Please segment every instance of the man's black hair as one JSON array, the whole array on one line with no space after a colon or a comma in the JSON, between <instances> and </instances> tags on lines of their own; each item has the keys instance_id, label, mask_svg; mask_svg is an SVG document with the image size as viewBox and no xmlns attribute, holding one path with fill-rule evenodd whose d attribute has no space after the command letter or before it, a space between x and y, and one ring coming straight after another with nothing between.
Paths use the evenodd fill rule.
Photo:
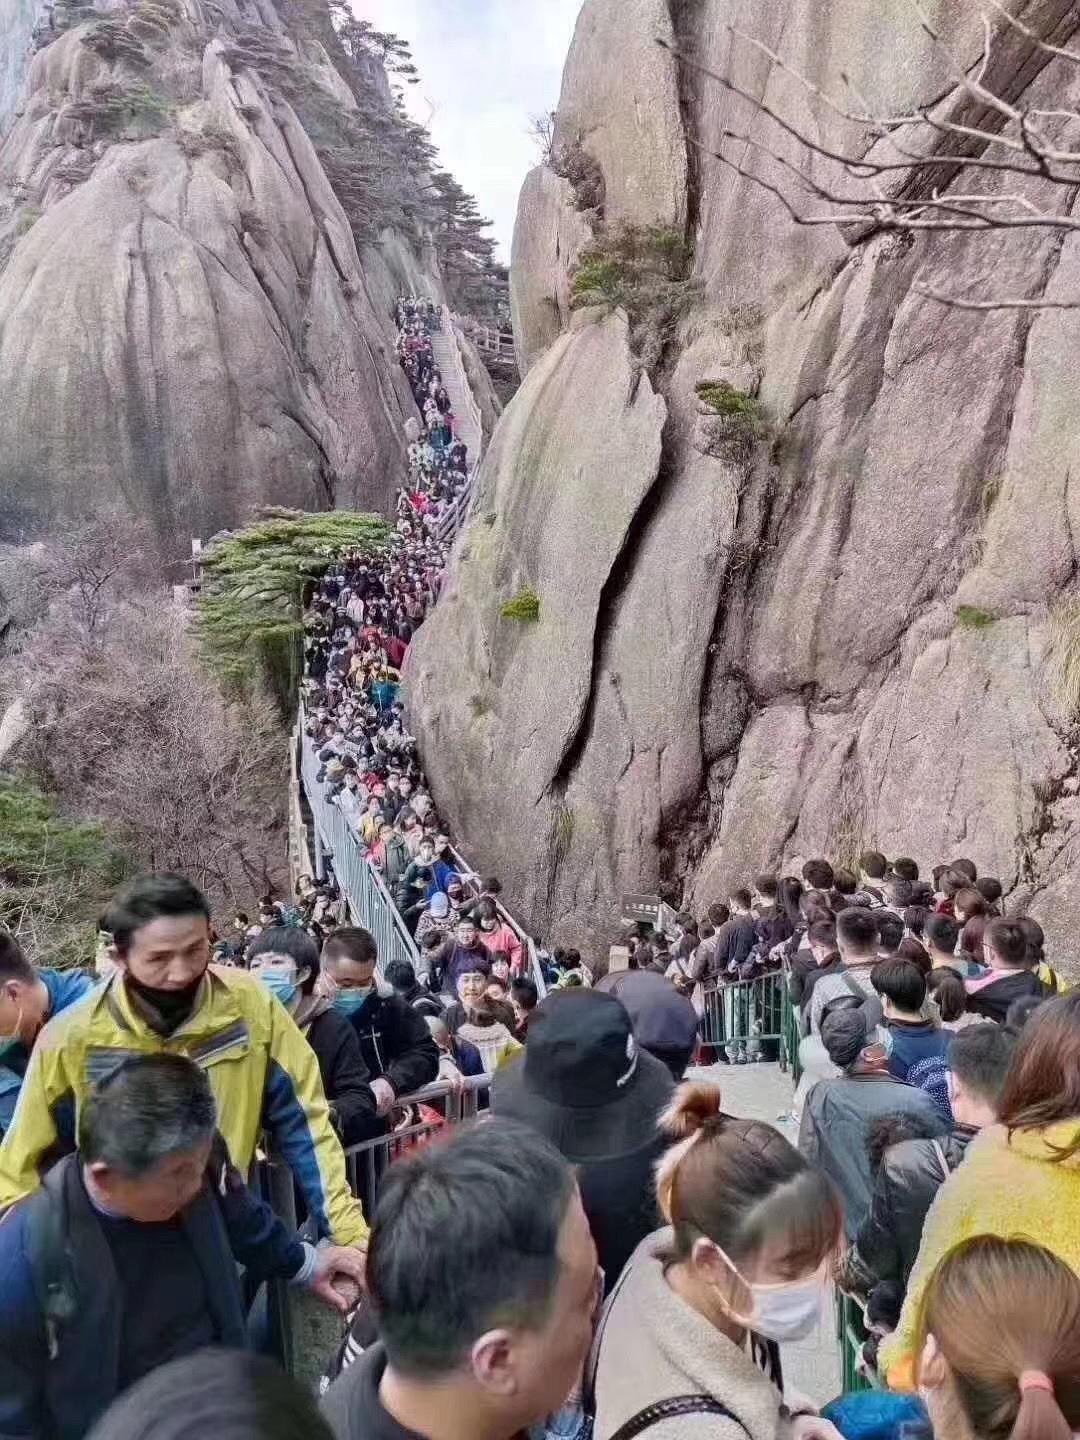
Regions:
<instances>
[{"instance_id":1,"label":"man's black hair","mask_svg":"<svg viewBox=\"0 0 1080 1440\"><path fill-rule=\"evenodd\" d=\"M11 980L31 982L35 979L35 969L26 958L14 937L4 931L0 931L0 982Z\"/></svg>"},{"instance_id":2,"label":"man's black hair","mask_svg":"<svg viewBox=\"0 0 1080 1440\"><path fill-rule=\"evenodd\" d=\"M849 907L840 911L836 918L836 925L838 942L862 955L868 955L876 951L879 938L877 919L871 911L858 907Z\"/></svg>"},{"instance_id":3,"label":"man's black hair","mask_svg":"<svg viewBox=\"0 0 1080 1440\"><path fill-rule=\"evenodd\" d=\"M893 952L898 948L904 937L904 923L900 916L890 911L881 910L872 915L876 922L880 947L888 951Z\"/></svg>"},{"instance_id":4,"label":"man's black hair","mask_svg":"<svg viewBox=\"0 0 1080 1440\"><path fill-rule=\"evenodd\" d=\"M924 940L932 944L939 952L950 955L954 954L960 933L960 927L953 917L939 914L929 914L925 920L923 936Z\"/></svg>"},{"instance_id":5,"label":"man's black hair","mask_svg":"<svg viewBox=\"0 0 1080 1440\"><path fill-rule=\"evenodd\" d=\"M415 968L410 960L403 958L399 958L389 962L385 968L385 978L394 990L400 993L406 993L412 990L416 983L416 977Z\"/></svg>"},{"instance_id":6,"label":"man's black hair","mask_svg":"<svg viewBox=\"0 0 1080 1440\"><path fill-rule=\"evenodd\" d=\"M835 922L831 919L827 920L817 920L808 927L807 938L812 945L827 946L834 951L836 947L837 934Z\"/></svg>"},{"instance_id":7,"label":"man's black hair","mask_svg":"<svg viewBox=\"0 0 1080 1440\"><path fill-rule=\"evenodd\" d=\"M957 1031L950 1043L948 1055L949 1068L965 1088L996 1109L1002 1093L1017 1041L1017 1033L990 1021L969 1026Z\"/></svg>"},{"instance_id":8,"label":"man's black hair","mask_svg":"<svg viewBox=\"0 0 1080 1440\"><path fill-rule=\"evenodd\" d=\"M510 993L520 1006L523 1011L529 1012L536 1008L539 1001L538 987L533 979L527 976L522 975L512 978L510 986Z\"/></svg>"},{"instance_id":9,"label":"man's black hair","mask_svg":"<svg viewBox=\"0 0 1080 1440\"><path fill-rule=\"evenodd\" d=\"M862 853L859 859L859 866L861 871L872 879L883 879L887 869L887 861L885 856L880 852L869 850Z\"/></svg>"},{"instance_id":10,"label":"man's black hair","mask_svg":"<svg viewBox=\"0 0 1080 1440\"><path fill-rule=\"evenodd\" d=\"M872 971L871 980L875 990L899 1009L909 1014L919 1014L926 999L926 980L914 962L897 956L882 960Z\"/></svg>"},{"instance_id":11,"label":"man's black hair","mask_svg":"<svg viewBox=\"0 0 1080 1440\"><path fill-rule=\"evenodd\" d=\"M891 903L895 906L902 908L910 904L912 900L913 885L911 881L896 873L888 875L886 882L886 893Z\"/></svg>"},{"instance_id":12,"label":"man's black hair","mask_svg":"<svg viewBox=\"0 0 1080 1440\"><path fill-rule=\"evenodd\" d=\"M103 1162L124 1177L136 1179L146 1175L168 1156L191 1149L213 1136L216 1125L215 1102L205 1070L181 1055L158 1053L125 1058L91 1090L80 1109L77 1146L85 1163Z\"/></svg>"},{"instance_id":13,"label":"man's black hair","mask_svg":"<svg viewBox=\"0 0 1080 1440\"><path fill-rule=\"evenodd\" d=\"M235 1350L204 1349L159 1367L121 1395L91 1431L88 1440L203 1440L212 1435L215 1440L333 1440L333 1432L320 1413L314 1395L267 1358Z\"/></svg>"},{"instance_id":14,"label":"man's black hair","mask_svg":"<svg viewBox=\"0 0 1080 1440\"><path fill-rule=\"evenodd\" d=\"M463 1127L446 1141L396 1161L383 1180L376 1205L367 1258L368 1289L390 1364L401 1373L432 1379L456 1368L477 1338L496 1325L536 1329L544 1325L560 1276L558 1237L576 1186L569 1165L544 1138L528 1128L497 1117L482 1124Z\"/></svg>"},{"instance_id":15,"label":"man's black hair","mask_svg":"<svg viewBox=\"0 0 1080 1440\"><path fill-rule=\"evenodd\" d=\"M247 958L249 963L259 956L270 953L288 955L296 964L298 971L307 969L309 973L299 986L304 995L311 993L320 972L320 958L318 945L310 934L296 926L275 926L265 928L247 949Z\"/></svg>"},{"instance_id":16,"label":"man's black hair","mask_svg":"<svg viewBox=\"0 0 1080 1440\"><path fill-rule=\"evenodd\" d=\"M136 931L158 919L200 915L209 922L210 912L208 902L200 890L184 877L176 874L165 873L140 875L122 888L112 900L106 913L106 927L119 954L126 955Z\"/></svg>"},{"instance_id":17,"label":"man's black hair","mask_svg":"<svg viewBox=\"0 0 1080 1440\"><path fill-rule=\"evenodd\" d=\"M332 963L340 958L359 964L366 964L378 962L378 947L374 937L367 929L346 926L336 929L333 935L325 943L322 954L323 961Z\"/></svg>"},{"instance_id":18,"label":"man's black hair","mask_svg":"<svg viewBox=\"0 0 1080 1440\"><path fill-rule=\"evenodd\" d=\"M919 880L919 868L917 862L911 857L898 857L893 863L891 868L894 874L912 883Z\"/></svg>"},{"instance_id":19,"label":"man's black hair","mask_svg":"<svg viewBox=\"0 0 1080 1440\"><path fill-rule=\"evenodd\" d=\"M826 891L830 890L834 884L835 873L833 867L829 861L821 857L809 859L802 867L802 878L810 888Z\"/></svg>"}]
</instances>

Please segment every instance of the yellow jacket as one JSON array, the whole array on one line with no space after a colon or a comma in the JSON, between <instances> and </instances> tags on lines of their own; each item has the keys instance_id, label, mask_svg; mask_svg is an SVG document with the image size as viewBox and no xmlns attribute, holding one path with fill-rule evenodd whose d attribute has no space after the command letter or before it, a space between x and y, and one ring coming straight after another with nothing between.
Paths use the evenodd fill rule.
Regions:
<instances>
[{"instance_id":1,"label":"yellow jacket","mask_svg":"<svg viewBox=\"0 0 1080 1440\"><path fill-rule=\"evenodd\" d=\"M1053 1161L1053 1150L1067 1147L1080 1138L1080 1119L1061 1122L1042 1131L1013 1131L1011 1139L1003 1126L991 1126L972 1141L962 1162L941 1187L927 1215L918 1257L909 1281L898 1328L880 1346L879 1363L892 1389L908 1390L915 1387L914 1361L920 1311L927 1282L940 1260L957 1245L974 1236L988 1234L1004 1238L1024 1238L1047 1248L1080 1275L1080 1150L1065 1161Z\"/></svg>"},{"instance_id":2,"label":"yellow jacket","mask_svg":"<svg viewBox=\"0 0 1080 1440\"><path fill-rule=\"evenodd\" d=\"M332 1128L317 1059L287 1011L265 986L243 971L210 965L191 1018L169 1037L157 1035L135 1011L119 973L49 1022L37 1038L10 1128L0 1146L0 1209L36 1190L58 1140L74 1146L79 1105L92 1084L126 1056L165 1052L187 1056L207 1070L217 1105L219 1127L235 1164L246 1174L251 1167L261 1134L268 1133L272 1147L291 1167L320 1232L347 1246L366 1238L367 1228L359 1202L349 1191L342 1147Z\"/></svg>"}]
</instances>

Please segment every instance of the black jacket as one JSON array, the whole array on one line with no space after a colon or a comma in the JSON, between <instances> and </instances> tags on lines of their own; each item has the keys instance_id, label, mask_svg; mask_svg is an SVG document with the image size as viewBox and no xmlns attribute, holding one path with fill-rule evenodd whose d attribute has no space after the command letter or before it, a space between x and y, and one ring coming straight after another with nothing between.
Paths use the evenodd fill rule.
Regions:
<instances>
[{"instance_id":1,"label":"black jacket","mask_svg":"<svg viewBox=\"0 0 1080 1440\"><path fill-rule=\"evenodd\" d=\"M364 1058L356 1031L347 1019L326 1002L318 1002L310 1014L298 1022L318 1061L324 1089L337 1127L345 1145L355 1144L367 1136L376 1113L375 1098L370 1086L371 1076Z\"/></svg>"},{"instance_id":2,"label":"black jacket","mask_svg":"<svg viewBox=\"0 0 1080 1440\"><path fill-rule=\"evenodd\" d=\"M736 969L746 961L756 941L755 924L753 915L740 915L731 918L722 925L717 933L710 971L713 976L723 975L730 967Z\"/></svg>"},{"instance_id":3,"label":"black jacket","mask_svg":"<svg viewBox=\"0 0 1080 1440\"><path fill-rule=\"evenodd\" d=\"M117 1395L124 1358L120 1352L124 1298L108 1243L80 1178L80 1157L71 1154L50 1170L41 1188L9 1212L0 1230L0 1436L34 1436L36 1440L80 1440ZM247 1189L219 1139L203 1188L182 1214L182 1224L204 1284L209 1313L217 1344L241 1349L246 1343L245 1315L236 1261L246 1265L257 1283L272 1274L292 1277L302 1266L305 1251L268 1207Z\"/></svg>"},{"instance_id":4,"label":"black jacket","mask_svg":"<svg viewBox=\"0 0 1080 1440\"><path fill-rule=\"evenodd\" d=\"M379 981L365 1005L348 1020L359 1040L364 1062L372 1079L386 1078L399 1097L412 1092L437 1079L439 1062L438 1050L423 1016L400 997L385 982Z\"/></svg>"},{"instance_id":5,"label":"black jacket","mask_svg":"<svg viewBox=\"0 0 1080 1440\"><path fill-rule=\"evenodd\" d=\"M973 993L968 994L966 1007L968 1011L1003 1024L1010 1004L1015 1000L1031 996L1045 997L1050 993L1047 988L1034 972L1026 970L1003 973L997 978Z\"/></svg>"},{"instance_id":6,"label":"black jacket","mask_svg":"<svg viewBox=\"0 0 1080 1440\"><path fill-rule=\"evenodd\" d=\"M870 1211L861 1225L847 1266L852 1283L863 1292L883 1281L893 1281L905 1288L919 1251L926 1215L940 1187L962 1160L975 1131L963 1126L935 1141L923 1139L903 1141L887 1149L876 1178Z\"/></svg>"}]
</instances>

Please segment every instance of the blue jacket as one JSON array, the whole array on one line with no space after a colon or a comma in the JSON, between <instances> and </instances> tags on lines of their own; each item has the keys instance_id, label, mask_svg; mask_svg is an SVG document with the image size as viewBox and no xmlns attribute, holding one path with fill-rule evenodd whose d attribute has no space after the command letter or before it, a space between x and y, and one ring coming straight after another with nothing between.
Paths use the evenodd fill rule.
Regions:
<instances>
[{"instance_id":1,"label":"blue jacket","mask_svg":"<svg viewBox=\"0 0 1080 1440\"><path fill-rule=\"evenodd\" d=\"M122 1361L119 1350L124 1299L108 1247L80 1178L80 1158L71 1154L54 1167L39 1190L7 1214L0 1226L0 1437L4 1440L80 1440L117 1395ZM208 1306L220 1344L243 1348L246 1340L244 1313L236 1262L246 1265L256 1282L275 1274L290 1279L303 1265L305 1251L268 1207L246 1188L219 1140L202 1190L181 1216L196 1261L205 1279Z\"/></svg>"},{"instance_id":2,"label":"blue jacket","mask_svg":"<svg viewBox=\"0 0 1080 1440\"><path fill-rule=\"evenodd\" d=\"M49 1020L87 995L99 982L96 977L77 970L61 971L42 969L36 973L48 991L50 999L48 1016ZM20 1043L10 1048L5 1055L4 1064L0 1066L0 1137L9 1128L29 1060L29 1051Z\"/></svg>"},{"instance_id":3,"label":"blue jacket","mask_svg":"<svg viewBox=\"0 0 1080 1440\"><path fill-rule=\"evenodd\" d=\"M946 1057L952 1038L952 1032L935 1027L932 1021L914 1022L891 1020L886 1023L891 1042L888 1064L889 1072L898 1079L906 1080L909 1072L918 1062L930 1057Z\"/></svg>"}]
</instances>

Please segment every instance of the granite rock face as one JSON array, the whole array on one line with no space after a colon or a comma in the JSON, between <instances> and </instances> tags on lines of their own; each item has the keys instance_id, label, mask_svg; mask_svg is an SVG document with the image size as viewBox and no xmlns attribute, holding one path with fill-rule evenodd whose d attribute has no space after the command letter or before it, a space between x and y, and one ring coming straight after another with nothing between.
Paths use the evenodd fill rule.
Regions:
<instances>
[{"instance_id":1,"label":"granite rock face","mask_svg":"<svg viewBox=\"0 0 1080 1440\"><path fill-rule=\"evenodd\" d=\"M929 863L961 852L998 876L1061 943L1080 919L1067 877L1080 856L1078 680L1069 645L1078 621L1078 311L973 312L940 307L917 288L1054 297L1080 295L1080 240L1037 232L900 239L791 225L776 199L704 156L725 130L762 135L763 117L706 76L684 73L655 45L656 71L621 84L640 35L616 37L629 7L593 0L583 8L564 79L557 132L575 134L602 165L606 200L623 218L688 227L699 294L660 367L638 382L649 398L648 422L619 423L609 390L618 316L568 311L571 253L561 238L576 216L566 181L541 168L526 181L515 239L515 326L530 376L503 416L485 474L485 502L454 556L449 598L413 646L413 704L439 803L462 825L463 845L479 867L497 870L545 938L605 941L622 892L667 884L701 906L757 870L823 852L848 858L869 843ZM824 88L839 89L841 74L887 109L950 103L949 60L908 7L867 8L849 0L633 6L680 48L814 126L825 144L865 142L727 27L755 36ZM766 429L750 446L726 446L693 390L702 379L721 379L757 398ZM1046 110L1078 103L1075 71L1043 60L1018 69L1015 81ZM975 9L939 0L929 18L962 64L977 60L983 38ZM526 576L540 593L540 621L526 633L497 619L497 604ZM1077 29L1080 13L1060 0L1027 0L1024 23ZM643 86L658 111L650 145L640 135ZM594 530L618 495L618 511L604 544ZM960 186L993 183L984 175L960 172Z\"/></svg>"},{"instance_id":2,"label":"granite rock face","mask_svg":"<svg viewBox=\"0 0 1080 1440\"><path fill-rule=\"evenodd\" d=\"M60 33L34 55L0 151L0 532L40 533L57 516L119 506L150 520L164 555L184 554L190 535L206 535L242 519L256 503L280 503L308 509L385 507L403 467L402 424L416 410L393 356L392 296L432 278L404 240L390 233L361 252L310 139L292 108L255 70L230 57L236 33L263 32L287 47L292 43L272 4L204 8L198 0L144 0ZM304 58L313 82L340 104L353 99L327 54L310 47Z\"/></svg>"}]
</instances>

